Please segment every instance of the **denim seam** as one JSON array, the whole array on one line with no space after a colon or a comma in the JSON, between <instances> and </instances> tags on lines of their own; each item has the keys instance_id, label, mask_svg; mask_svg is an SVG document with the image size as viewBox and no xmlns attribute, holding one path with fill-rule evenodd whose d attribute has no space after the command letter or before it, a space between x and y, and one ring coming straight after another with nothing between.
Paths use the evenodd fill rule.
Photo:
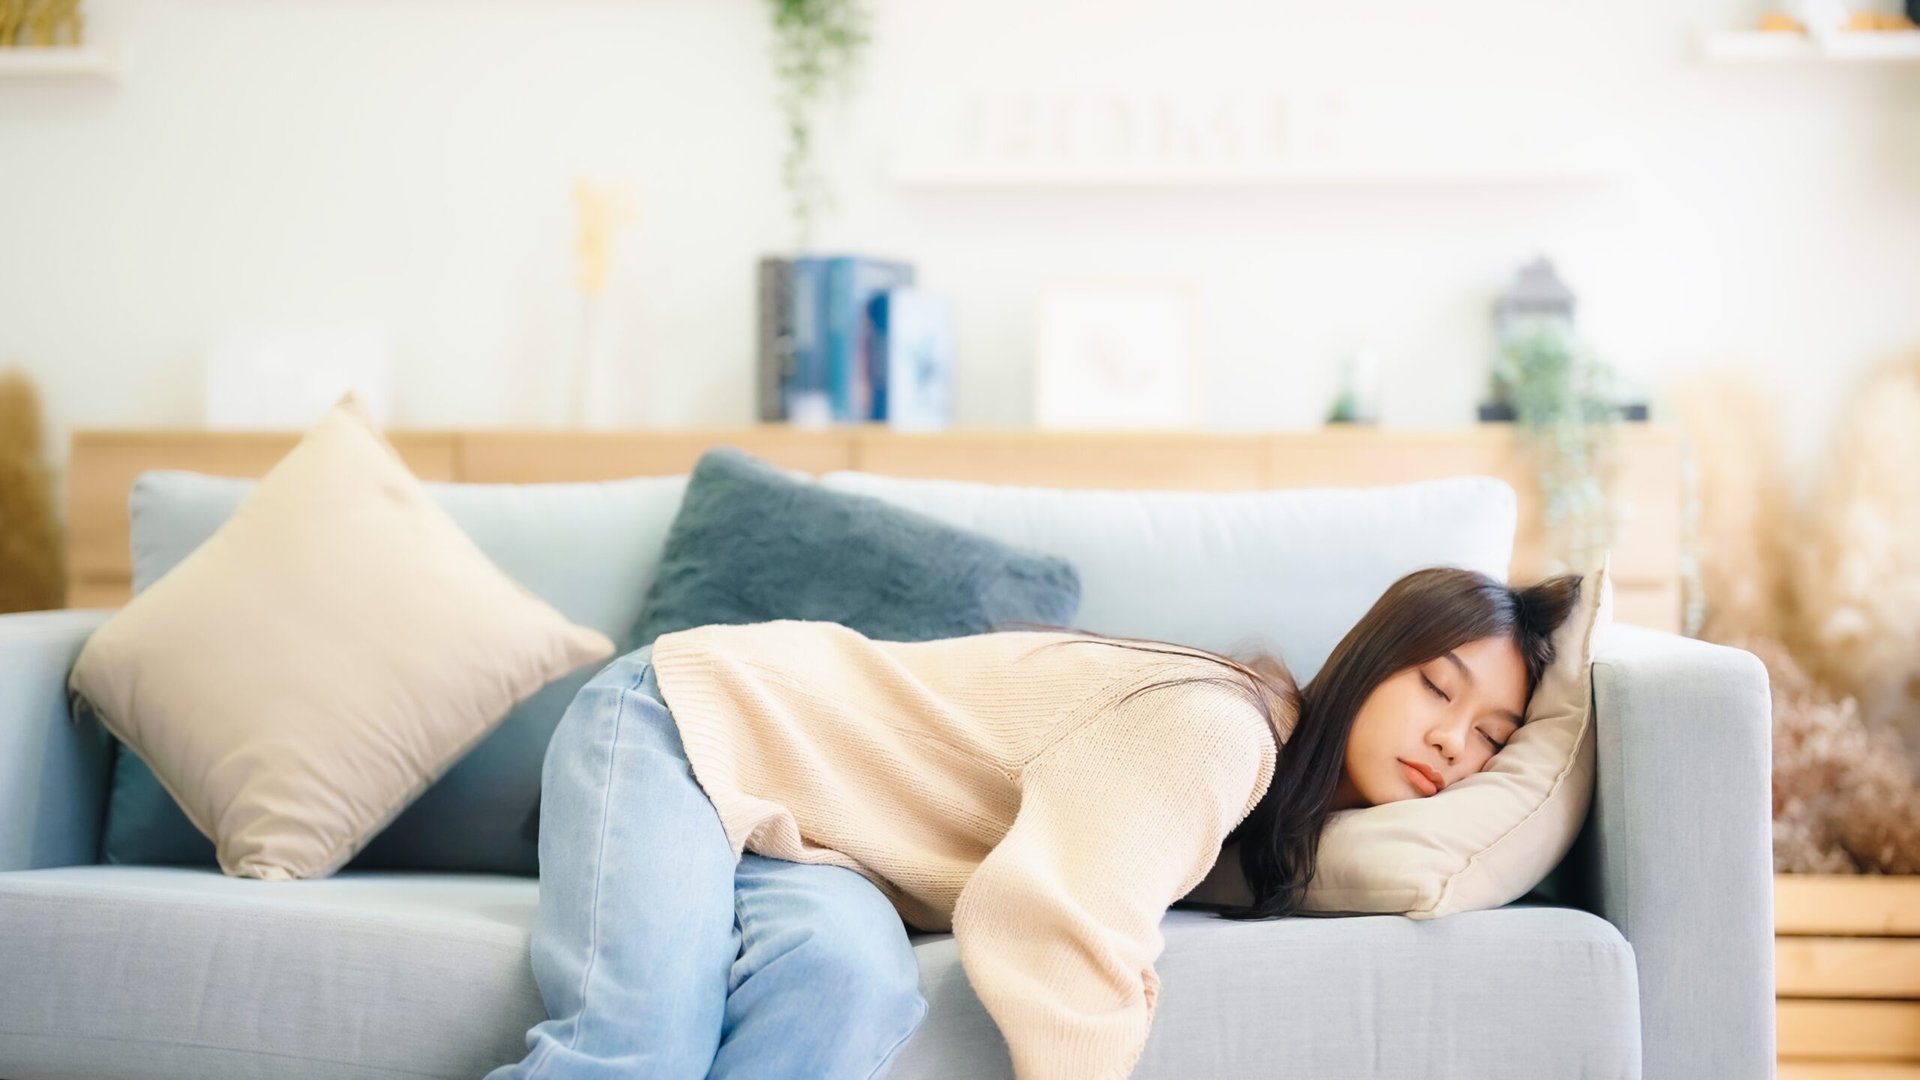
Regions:
<instances>
[{"instance_id":1,"label":"denim seam","mask_svg":"<svg viewBox=\"0 0 1920 1080\"><path fill-rule=\"evenodd\" d=\"M873 1070L868 1075L867 1080L877 1080L903 1046L918 1030L930 1010L930 1004L922 993L920 994L920 1010L905 1031L878 1060ZM742 942L741 955L748 955L751 941L748 929L750 919L746 912L746 903L753 891L736 891L736 919L741 929ZM729 987L729 997L735 988Z\"/></svg>"},{"instance_id":2,"label":"denim seam","mask_svg":"<svg viewBox=\"0 0 1920 1080\"><path fill-rule=\"evenodd\" d=\"M736 883L735 898L736 923L740 927L741 944L738 956L743 957L751 954L753 939L748 930L749 919L746 910L747 899L752 895L752 890L740 891ZM737 987L729 984L728 994L729 998Z\"/></svg>"},{"instance_id":3,"label":"denim seam","mask_svg":"<svg viewBox=\"0 0 1920 1080\"><path fill-rule=\"evenodd\" d=\"M918 1030L930 1010L930 1004L922 994L920 998L921 1006L918 1014L903 1034L878 1061L865 1080L877 1080L889 1071L894 1058L907 1042Z\"/></svg>"},{"instance_id":4,"label":"denim seam","mask_svg":"<svg viewBox=\"0 0 1920 1080\"><path fill-rule=\"evenodd\" d=\"M595 866L602 866L613 800L612 784L617 765L617 752L629 693L637 689L644 680L646 671L645 667L621 693L615 711L612 739L609 744L608 780L605 789ZM599 897L604 874L596 873L590 909L588 958L580 984L580 1015L568 1043L568 1051L574 1051L579 1044L588 1013L587 992L597 960L600 910ZM542 1058L538 1069L527 1080L536 1080L546 1073L546 1067L552 1060L552 1054Z\"/></svg>"}]
</instances>

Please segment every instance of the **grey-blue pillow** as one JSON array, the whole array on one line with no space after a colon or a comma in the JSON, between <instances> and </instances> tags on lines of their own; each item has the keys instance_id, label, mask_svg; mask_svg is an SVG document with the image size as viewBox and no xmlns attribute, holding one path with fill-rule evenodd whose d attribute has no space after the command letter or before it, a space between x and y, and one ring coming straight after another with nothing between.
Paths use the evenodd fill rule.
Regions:
<instances>
[{"instance_id":1,"label":"grey-blue pillow","mask_svg":"<svg viewBox=\"0 0 1920 1080\"><path fill-rule=\"evenodd\" d=\"M1020 548L874 497L833 490L790 475L762 459L730 446L706 451L693 470L632 639L638 649L666 633L702 625L800 619L841 623L875 640L918 641L972 635L1022 621L1070 626L1080 607L1080 579L1075 567L1065 559ZM526 823L527 836L537 834L538 803Z\"/></svg>"},{"instance_id":2,"label":"grey-blue pillow","mask_svg":"<svg viewBox=\"0 0 1920 1080\"><path fill-rule=\"evenodd\" d=\"M660 566L648 592L634 638L641 646L668 632L713 623L741 624L785 618L838 622L876 640L921 641L987 632L1012 621L1070 624L1079 608L1080 586L1077 570L1063 558L1022 549L873 497L834 490L793 476L743 451L724 446L707 452L697 463L668 534Z\"/></svg>"}]
</instances>

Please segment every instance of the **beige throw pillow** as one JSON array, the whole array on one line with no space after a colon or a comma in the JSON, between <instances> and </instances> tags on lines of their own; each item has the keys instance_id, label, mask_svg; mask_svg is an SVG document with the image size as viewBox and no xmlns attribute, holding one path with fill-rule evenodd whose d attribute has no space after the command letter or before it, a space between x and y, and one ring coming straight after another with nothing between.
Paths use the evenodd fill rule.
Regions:
<instances>
[{"instance_id":1,"label":"beige throw pillow","mask_svg":"<svg viewBox=\"0 0 1920 1080\"><path fill-rule=\"evenodd\" d=\"M567 672L612 656L607 636L571 622L494 566L426 492L351 392L264 477L222 528L172 570L137 595L88 639L72 669L68 689L148 765L196 826L214 841L225 873L269 880L331 875L502 720L515 705Z\"/></svg>"},{"instance_id":2,"label":"beige throw pillow","mask_svg":"<svg viewBox=\"0 0 1920 1080\"><path fill-rule=\"evenodd\" d=\"M1545 878L1570 849L1587 816L1593 787L1595 753L1591 717L1591 668L1596 642L1611 624L1613 599L1609 559L1584 577L1576 604L1553 638L1556 655L1533 692L1524 723L1486 769L1433 796L1335 812L1323 831L1316 874L1303 901L1307 910L1328 913L1400 913L1419 920L1501 906L1518 899Z\"/></svg>"}]
</instances>

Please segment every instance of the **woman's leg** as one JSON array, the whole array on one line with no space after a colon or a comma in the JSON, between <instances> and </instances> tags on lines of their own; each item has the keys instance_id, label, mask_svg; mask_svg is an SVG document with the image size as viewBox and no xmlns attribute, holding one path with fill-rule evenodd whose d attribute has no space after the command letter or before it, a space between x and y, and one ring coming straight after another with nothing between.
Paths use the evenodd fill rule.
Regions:
<instances>
[{"instance_id":1,"label":"woman's leg","mask_svg":"<svg viewBox=\"0 0 1920 1080\"><path fill-rule=\"evenodd\" d=\"M487 1080L580 1080L621 1077L697 1080L707 1075L720 1038L731 963L740 949L733 903L735 859L713 806L691 774L673 719L658 698L647 648L614 660L580 690L553 735L544 758L539 838L540 898L532 935L532 968L550 1017L528 1031L528 1057L490 1073Z\"/></svg>"},{"instance_id":2,"label":"woman's leg","mask_svg":"<svg viewBox=\"0 0 1920 1080\"><path fill-rule=\"evenodd\" d=\"M735 903L742 950L731 971L722 1040L709 1075L716 1080L771 1080L777 1078L860 1080L881 1076L924 1018L929 1005L919 989L918 965L901 919L884 895L862 875L839 866L801 863L747 853L735 873Z\"/></svg>"}]
</instances>

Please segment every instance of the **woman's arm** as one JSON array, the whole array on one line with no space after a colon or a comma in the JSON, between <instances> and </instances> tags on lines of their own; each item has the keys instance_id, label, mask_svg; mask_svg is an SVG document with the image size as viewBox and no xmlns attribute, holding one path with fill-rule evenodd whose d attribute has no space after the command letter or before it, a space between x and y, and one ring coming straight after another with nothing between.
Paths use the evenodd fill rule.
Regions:
<instances>
[{"instance_id":1,"label":"woman's arm","mask_svg":"<svg viewBox=\"0 0 1920 1080\"><path fill-rule=\"evenodd\" d=\"M1160 982L1153 967L1164 946L1159 924L1171 903L1192 889L1213 866L1225 836L1243 819L1272 778L1275 744L1251 704L1226 687L1189 685L1140 695L1049 748L1022 775L1022 802L1010 830L970 877L955 905L953 929L967 979L1005 1037L1018 1080L1121 1080L1131 1074L1149 1034Z\"/></svg>"}]
</instances>

